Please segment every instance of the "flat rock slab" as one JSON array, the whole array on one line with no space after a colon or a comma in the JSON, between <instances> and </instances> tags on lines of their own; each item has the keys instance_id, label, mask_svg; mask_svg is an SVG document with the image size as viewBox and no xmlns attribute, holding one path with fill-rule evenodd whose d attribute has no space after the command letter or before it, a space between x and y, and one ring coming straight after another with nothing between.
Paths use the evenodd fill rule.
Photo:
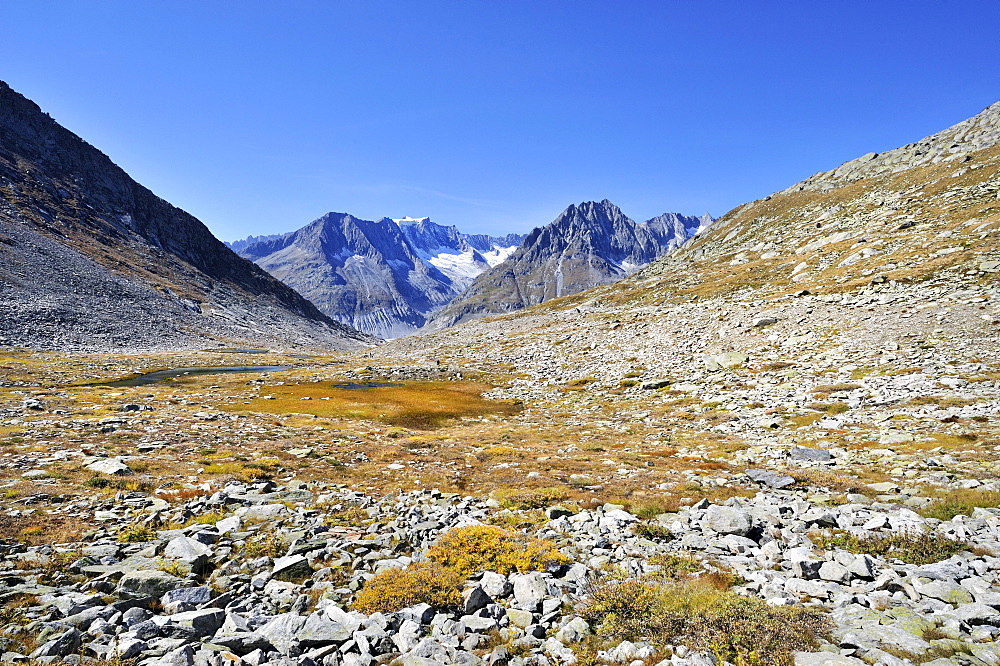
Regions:
<instances>
[{"instance_id":1,"label":"flat rock slab","mask_svg":"<svg viewBox=\"0 0 1000 666\"><path fill-rule=\"evenodd\" d=\"M122 476L132 474L132 470L120 459L116 458L101 458L84 466L86 470L103 474Z\"/></svg>"}]
</instances>

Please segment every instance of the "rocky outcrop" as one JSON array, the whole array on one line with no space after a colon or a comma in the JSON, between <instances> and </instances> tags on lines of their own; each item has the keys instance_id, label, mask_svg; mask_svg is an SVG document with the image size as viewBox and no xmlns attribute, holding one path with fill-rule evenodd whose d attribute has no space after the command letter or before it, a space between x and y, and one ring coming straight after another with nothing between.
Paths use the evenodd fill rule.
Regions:
<instances>
[{"instance_id":1,"label":"rocky outcrop","mask_svg":"<svg viewBox=\"0 0 1000 666\"><path fill-rule=\"evenodd\" d=\"M669 213L639 224L626 217L617 206L606 200L572 205L550 224L534 230L525 238L521 246L502 263L479 276L460 297L432 318L431 329L450 326L467 319L509 312L621 279L685 242L713 220L709 215L698 218Z\"/></svg>"},{"instance_id":2,"label":"rocky outcrop","mask_svg":"<svg viewBox=\"0 0 1000 666\"><path fill-rule=\"evenodd\" d=\"M244 342L281 346L349 347L372 343L372 339L329 319L299 294L231 251L194 217L160 199L132 179L101 152L55 122L31 102L0 81L0 293L0 344L66 349L112 349L198 347Z\"/></svg>"}]
</instances>

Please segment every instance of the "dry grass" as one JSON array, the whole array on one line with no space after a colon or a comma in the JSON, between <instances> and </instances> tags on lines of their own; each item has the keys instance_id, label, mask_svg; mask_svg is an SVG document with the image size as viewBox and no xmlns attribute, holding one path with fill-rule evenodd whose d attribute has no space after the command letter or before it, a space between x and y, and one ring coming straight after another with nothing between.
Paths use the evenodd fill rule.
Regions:
<instances>
[{"instance_id":1,"label":"dry grass","mask_svg":"<svg viewBox=\"0 0 1000 666\"><path fill-rule=\"evenodd\" d=\"M949 491L938 498L933 502L922 508L919 512L922 516L947 521L958 515L971 516L975 508L1000 508L1000 492L994 491L985 491L973 489L957 489Z\"/></svg>"},{"instance_id":2,"label":"dry grass","mask_svg":"<svg viewBox=\"0 0 1000 666\"><path fill-rule=\"evenodd\" d=\"M424 430L439 428L456 419L491 415L510 416L520 411L521 405L515 402L487 400L481 394L492 389L489 385L476 382L422 382L407 382L402 386L361 389L334 388L330 383L305 383L261 388L261 395L273 395L273 400L251 398L249 407L237 406L229 407L235 411L250 411L274 414L287 414L298 413L330 418L376 421L400 427Z\"/></svg>"},{"instance_id":3,"label":"dry grass","mask_svg":"<svg viewBox=\"0 0 1000 666\"><path fill-rule=\"evenodd\" d=\"M32 545L40 545L58 543L71 543L79 540L85 532L93 528L89 523L83 522L80 518L46 514L39 511L31 514L14 516L4 514L0 514L0 541L10 541Z\"/></svg>"}]
</instances>

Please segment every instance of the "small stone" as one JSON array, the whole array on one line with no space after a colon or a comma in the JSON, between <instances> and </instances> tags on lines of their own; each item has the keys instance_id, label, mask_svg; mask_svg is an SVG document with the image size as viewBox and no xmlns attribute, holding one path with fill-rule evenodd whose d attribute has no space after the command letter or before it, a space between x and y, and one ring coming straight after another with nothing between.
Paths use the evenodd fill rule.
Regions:
<instances>
[{"instance_id":1,"label":"small stone","mask_svg":"<svg viewBox=\"0 0 1000 666\"><path fill-rule=\"evenodd\" d=\"M662 378L647 381L640 384L640 388L646 390L656 390L670 386L673 380Z\"/></svg>"}]
</instances>

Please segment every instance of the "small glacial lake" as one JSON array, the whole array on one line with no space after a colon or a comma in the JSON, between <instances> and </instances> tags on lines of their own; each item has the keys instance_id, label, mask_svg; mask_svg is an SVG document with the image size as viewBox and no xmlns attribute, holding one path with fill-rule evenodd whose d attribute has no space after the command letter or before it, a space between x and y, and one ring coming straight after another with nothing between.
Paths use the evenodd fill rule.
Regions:
<instances>
[{"instance_id":1,"label":"small glacial lake","mask_svg":"<svg viewBox=\"0 0 1000 666\"><path fill-rule=\"evenodd\" d=\"M215 374L244 373L255 373L277 371L289 369L291 366L232 366L198 367L178 368L153 372L131 378L109 382L99 383L103 386L125 387L132 386L141 386L164 381L179 377Z\"/></svg>"},{"instance_id":2,"label":"small glacial lake","mask_svg":"<svg viewBox=\"0 0 1000 666\"><path fill-rule=\"evenodd\" d=\"M395 387L404 386L400 383L384 382L340 382L332 385L333 388L349 390Z\"/></svg>"}]
</instances>

